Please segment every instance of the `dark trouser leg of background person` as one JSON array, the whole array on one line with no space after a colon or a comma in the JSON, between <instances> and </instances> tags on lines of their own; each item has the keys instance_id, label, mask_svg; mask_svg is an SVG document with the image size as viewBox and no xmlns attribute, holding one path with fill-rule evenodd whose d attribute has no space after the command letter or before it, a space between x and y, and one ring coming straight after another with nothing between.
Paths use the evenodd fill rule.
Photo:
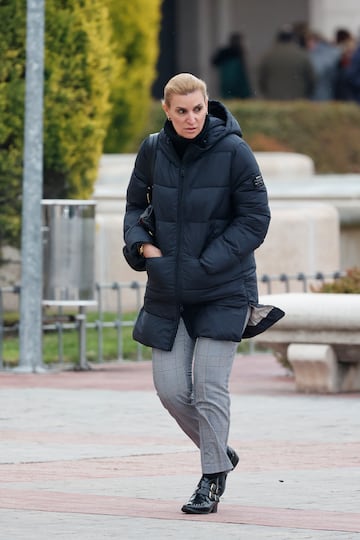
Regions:
<instances>
[{"instance_id":1,"label":"dark trouser leg of background person","mask_svg":"<svg viewBox=\"0 0 360 540\"><path fill-rule=\"evenodd\" d=\"M181 428L200 449L203 475L190 501L181 509L185 512L198 513L215 512L220 497L224 492L227 473L232 470L238 461L238 457L234 451L227 446L230 418L230 401L228 386L231 370L238 343L227 341L217 341L206 338L191 339L187 332L184 324L181 319L173 348L170 352L153 349L153 368L154 384L162 404L175 419Z\"/></svg>"}]
</instances>

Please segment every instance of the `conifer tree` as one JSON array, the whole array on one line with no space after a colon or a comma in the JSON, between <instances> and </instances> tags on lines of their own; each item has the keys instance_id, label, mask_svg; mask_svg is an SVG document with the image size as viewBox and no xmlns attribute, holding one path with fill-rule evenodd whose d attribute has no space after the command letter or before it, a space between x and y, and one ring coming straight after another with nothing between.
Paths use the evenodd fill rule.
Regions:
<instances>
[{"instance_id":1,"label":"conifer tree","mask_svg":"<svg viewBox=\"0 0 360 540\"><path fill-rule=\"evenodd\" d=\"M161 18L161 0L134 0L130 1L114 0L108 0L113 30L113 40L117 58L121 59L118 75L115 80L111 95L111 101L113 105L112 118L105 143L105 153L112 153L125 152L132 148L133 141L143 130L149 115L151 104L151 90L156 74L156 65L159 49L158 40Z\"/></svg>"},{"instance_id":2,"label":"conifer tree","mask_svg":"<svg viewBox=\"0 0 360 540\"><path fill-rule=\"evenodd\" d=\"M160 21L160 0L50 0L46 0L45 27L44 120L44 198L62 198L85 199L91 197L106 136L109 151L125 151L128 143L143 129L151 102L151 86L154 79L158 47L157 41ZM0 245L18 245L20 236L25 82L26 0L2 0L0 6Z\"/></svg>"},{"instance_id":3,"label":"conifer tree","mask_svg":"<svg viewBox=\"0 0 360 540\"><path fill-rule=\"evenodd\" d=\"M113 53L110 42L112 33L107 6L104 0L47 0L46 18L45 97L44 128L45 132L44 151L45 158L44 171L44 198L88 198L92 193L109 118L110 108L109 97L112 84L112 74L116 73L117 60Z\"/></svg>"},{"instance_id":4,"label":"conifer tree","mask_svg":"<svg viewBox=\"0 0 360 540\"><path fill-rule=\"evenodd\" d=\"M19 240L21 205L21 190L23 131L24 83L25 59L25 13L23 0L9 0L3 2L0 8L0 249L3 244L17 245Z\"/></svg>"}]
</instances>

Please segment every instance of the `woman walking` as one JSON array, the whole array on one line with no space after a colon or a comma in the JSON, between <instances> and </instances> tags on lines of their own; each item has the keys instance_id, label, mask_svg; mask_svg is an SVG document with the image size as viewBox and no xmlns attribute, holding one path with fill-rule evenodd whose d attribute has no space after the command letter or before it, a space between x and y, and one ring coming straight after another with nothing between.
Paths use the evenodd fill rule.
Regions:
<instances>
[{"instance_id":1,"label":"woman walking","mask_svg":"<svg viewBox=\"0 0 360 540\"><path fill-rule=\"evenodd\" d=\"M249 337L263 331L283 316L283 312L271 306L259 306L254 251L263 242L269 226L270 216L266 189L254 155L242 138L239 124L222 103L208 100L206 82L188 73L182 73L170 79L164 90L163 109L167 118L159 134L148 137L140 147L128 187L126 212L124 222L125 256L131 267L139 271L146 270L148 277L143 307L138 315L133 334L135 340L152 348L153 380L159 399L181 428L200 450L202 475L193 495L182 507L182 512L200 514L216 512L220 498L224 492L227 475L239 463L237 453L228 444L230 417L229 377L238 344L243 337Z\"/></svg>"}]
</instances>

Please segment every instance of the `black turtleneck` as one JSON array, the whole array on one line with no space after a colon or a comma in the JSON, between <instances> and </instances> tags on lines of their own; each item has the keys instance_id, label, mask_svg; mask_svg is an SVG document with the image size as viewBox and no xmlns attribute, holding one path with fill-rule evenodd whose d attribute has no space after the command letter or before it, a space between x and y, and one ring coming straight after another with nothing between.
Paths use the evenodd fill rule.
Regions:
<instances>
[{"instance_id":1,"label":"black turtleneck","mask_svg":"<svg viewBox=\"0 0 360 540\"><path fill-rule=\"evenodd\" d=\"M209 121L209 117L207 114L204 124L203 128L199 134L195 138L191 139L185 138L177 134L172 124L169 120L165 121L164 130L172 142L176 152L181 159L182 159L188 146L191 144L195 144L200 146L204 135L208 129Z\"/></svg>"}]
</instances>

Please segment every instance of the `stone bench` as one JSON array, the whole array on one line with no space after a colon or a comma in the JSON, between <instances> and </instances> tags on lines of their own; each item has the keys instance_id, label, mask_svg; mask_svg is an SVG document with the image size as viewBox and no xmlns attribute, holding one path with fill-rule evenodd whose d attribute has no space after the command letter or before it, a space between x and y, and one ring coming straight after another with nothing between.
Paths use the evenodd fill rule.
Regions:
<instances>
[{"instance_id":1,"label":"stone bench","mask_svg":"<svg viewBox=\"0 0 360 540\"><path fill-rule=\"evenodd\" d=\"M298 293L287 293L261 296L260 303L276 305L285 311L286 316L275 325L264 333L253 338L257 343L268 347L288 361L294 371L296 387L298 391L307 392L330 393L360 391L360 294Z\"/></svg>"}]
</instances>

